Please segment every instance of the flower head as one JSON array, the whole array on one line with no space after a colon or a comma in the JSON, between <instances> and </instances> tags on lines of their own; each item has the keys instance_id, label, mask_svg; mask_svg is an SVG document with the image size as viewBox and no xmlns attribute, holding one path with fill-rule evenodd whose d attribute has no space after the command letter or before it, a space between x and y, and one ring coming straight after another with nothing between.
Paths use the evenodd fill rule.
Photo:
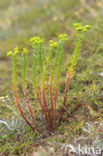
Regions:
<instances>
[{"instance_id":1,"label":"flower head","mask_svg":"<svg viewBox=\"0 0 103 156\"><path fill-rule=\"evenodd\" d=\"M34 37L30 38L30 42L34 45L36 46L41 45L44 43L44 39L40 39L40 37L36 36L38 37Z\"/></svg>"},{"instance_id":2,"label":"flower head","mask_svg":"<svg viewBox=\"0 0 103 156\"><path fill-rule=\"evenodd\" d=\"M54 48L58 47L58 42L54 42L53 40L50 40L50 47Z\"/></svg>"},{"instance_id":3,"label":"flower head","mask_svg":"<svg viewBox=\"0 0 103 156\"><path fill-rule=\"evenodd\" d=\"M75 23L74 26L75 28L76 26L76 30L79 32L83 33L87 31L87 30L91 28L91 26L89 25L83 26L79 23Z\"/></svg>"},{"instance_id":4,"label":"flower head","mask_svg":"<svg viewBox=\"0 0 103 156\"><path fill-rule=\"evenodd\" d=\"M60 34L59 36L60 40L64 41L67 40L67 34Z\"/></svg>"},{"instance_id":5,"label":"flower head","mask_svg":"<svg viewBox=\"0 0 103 156\"><path fill-rule=\"evenodd\" d=\"M81 23L76 23L75 22L74 27L76 27L76 28L81 26Z\"/></svg>"},{"instance_id":6,"label":"flower head","mask_svg":"<svg viewBox=\"0 0 103 156\"><path fill-rule=\"evenodd\" d=\"M12 56L13 52L12 54L12 51L8 51L10 52L7 52L7 56Z\"/></svg>"},{"instance_id":7,"label":"flower head","mask_svg":"<svg viewBox=\"0 0 103 156\"><path fill-rule=\"evenodd\" d=\"M86 30L91 29L91 25L86 25L85 28L88 29Z\"/></svg>"},{"instance_id":8,"label":"flower head","mask_svg":"<svg viewBox=\"0 0 103 156\"><path fill-rule=\"evenodd\" d=\"M15 48L14 49L14 53L17 54L19 53L19 48L17 47Z\"/></svg>"},{"instance_id":9,"label":"flower head","mask_svg":"<svg viewBox=\"0 0 103 156\"><path fill-rule=\"evenodd\" d=\"M79 32L83 32L84 28L83 26L78 26L80 27L76 27L76 30Z\"/></svg>"},{"instance_id":10,"label":"flower head","mask_svg":"<svg viewBox=\"0 0 103 156\"><path fill-rule=\"evenodd\" d=\"M22 54L26 54L27 53L27 49L26 48L22 48L24 49L21 51Z\"/></svg>"}]
</instances>

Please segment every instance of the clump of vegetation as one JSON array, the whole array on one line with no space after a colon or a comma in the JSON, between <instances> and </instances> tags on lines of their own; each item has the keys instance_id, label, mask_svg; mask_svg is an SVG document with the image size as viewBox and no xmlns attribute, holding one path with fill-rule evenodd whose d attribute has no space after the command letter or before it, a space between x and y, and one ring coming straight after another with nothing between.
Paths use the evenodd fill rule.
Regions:
<instances>
[{"instance_id":1,"label":"clump of vegetation","mask_svg":"<svg viewBox=\"0 0 103 156\"><path fill-rule=\"evenodd\" d=\"M61 81L62 65L63 61L64 49L64 44L65 42L68 38L67 34L60 34L59 37L59 41L55 42L51 40L49 46L49 53L47 57L46 55L44 45L44 40L39 37L34 37L30 39L30 42L32 46L32 84L34 89L34 93L37 100L40 105L45 117L45 121L46 129L49 133L54 131L61 123L66 106L67 102L68 91L70 84L72 78L74 74L75 68L77 61L82 45L84 37L86 32L90 27L89 25L83 26L79 23L77 23L73 25L76 29L76 33L77 31L76 37L75 46L73 54L71 58L71 63L67 70L65 86L65 90L63 100L64 101L60 100L61 104L59 107L59 112L57 105L59 101L59 97ZM41 133L37 124L33 109L30 103L29 94L28 96L27 87L27 83L28 75L27 77L28 59L28 51L25 47L21 52L22 58L22 68L23 66L22 75L22 86L25 99L28 109L29 114L32 120L33 124L31 123L30 119L27 118L24 110L22 109L19 96L18 85L18 55L20 52L18 48L19 47L15 47L14 52L11 51L7 53L8 56L12 56L13 58L13 84L15 96L15 103L16 103L22 117L31 128L36 135L37 133L35 132Z\"/></svg>"}]
</instances>

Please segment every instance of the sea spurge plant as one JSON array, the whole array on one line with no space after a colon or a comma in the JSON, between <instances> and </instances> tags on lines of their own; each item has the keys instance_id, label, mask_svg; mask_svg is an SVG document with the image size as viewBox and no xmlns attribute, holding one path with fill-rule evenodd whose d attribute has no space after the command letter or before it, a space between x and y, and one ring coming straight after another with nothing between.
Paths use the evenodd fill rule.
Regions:
<instances>
[{"instance_id":1,"label":"sea spurge plant","mask_svg":"<svg viewBox=\"0 0 103 156\"><path fill-rule=\"evenodd\" d=\"M60 33L58 42L57 42L50 40L49 47L49 52L45 53L44 43L44 39L42 39L39 37L34 37L30 38L30 42L32 47L32 71L31 76L34 93L35 96L38 101L39 106L40 105L42 112L44 115L45 122L45 126L47 131L50 132L54 131L60 124L62 120L65 111L64 107L66 107L67 103L67 99L69 86L75 71L75 66L76 66L80 51L81 51L83 40L85 36L86 31L92 27L88 25L84 26L83 27L80 23L76 23L74 26L76 29L76 39L75 46L73 54L71 58L70 66L68 67L66 79L64 97L58 112L58 110L59 96L60 91L61 79L62 67L64 51L64 44L67 39L68 41L68 37L67 34L61 34ZM10 51L6 54L13 57L13 81L15 97L15 101L22 117L31 128L31 129L35 132L41 133L37 124L33 108L31 104L30 105L30 101L27 90L27 82L28 74L27 76L28 58L28 51L25 47L21 52L22 60L22 86L24 94L26 104L30 117L28 120L25 114L25 111L22 110L22 108L19 97L18 88L18 55L20 53L18 47L14 48L14 52Z\"/></svg>"},{"instance_id":2,"label":"sea spurge plant","mask_svg":"<svg viewBox=\"0 0 103 156\"><path fill-rule=\"evenodd\" d=\"M75 23L77 24L74 24L74 28L75 27L77 31L76 38L75 46L73 54L71 58L71 63L69 67L68 68L67 75L67 79L65 87L65 92L64 99L63 103L62 112L61 111L62 114L59 120L59 125L62 120L63 114L65 112L64 107L65 105L66 107L67 96L70 83L73 76L74 75L75 67L76 66L80 51L81 51L83 40L85 36L85 32L92 27L89 25L83 26L79 23Z\"/></svg>"},{"instance_id":3,"label":"sea spurge plant","mask_svg":"<svg viewBox=\"0 0 103 156\"><path fill-rule=\"evenodd\" d=\"M35 131L35 130L31 124L26 117L23 111L22 110L19 98L18 91L17 79L18 73L17 74L18 70L18 63L17 65L18 61L18 58L19 50L17 46L16 49L15 47L13 53L12 51L8 52L7 53L8 56L12 56L13 58L13 85L15 97L15 102L22 117L31 128L33 131L34 133Z\"/></svg>"}]
</instances>

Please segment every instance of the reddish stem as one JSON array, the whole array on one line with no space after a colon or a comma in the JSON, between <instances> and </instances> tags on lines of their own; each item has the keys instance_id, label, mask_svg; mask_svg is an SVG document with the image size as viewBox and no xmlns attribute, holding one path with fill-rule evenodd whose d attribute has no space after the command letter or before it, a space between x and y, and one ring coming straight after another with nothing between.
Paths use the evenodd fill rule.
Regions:
<instances>
[{"instance_id":1,"label":"reddish stem","mask_svg":"<svg viewBox=\"0 0 103 156\"><path fill-rule=\"evenodd\" d=\"M36 92L36 96L39 103L43 111L45 112L45 110L41 102L39 95L38 90Z\"/></svg>"},{"instance_id":2,"label":"reddish stem","mask_svg":"<svg viewBox=\"0 0 103 156\"><path fill-rule=\"evenodd\" d=\"M53 96L52 89L52 85L50 85L49 92L50 92L50 96L51 106L51 129L53 125L53 121L54 117L53 118L54 112L54 107L53 102L53 98L52 94Z\"/></svg>"},{"instance_id":3,"label":"reddish stem","mask_svg":"<svg viewBox=\"0 0 103 156\"><path fill-rule=\"evenodd\" d=\"M65 111L64 106L65 106L67 101L68 91L71 79L69 75L67 77L67 80L65 88L65 94L63 103L63 107L61 109L61 114L60 112L61 116L60 114L59 124L59 126L62 120L63 115Z\"/></svg>"},{"instance_id":4,"label":"reddish stem","mask_svg":"<svg viewBox=\"0 0 103 156\"><path fill-rule=\"evenodd\" d=\"M55 127L56 129L56 125L57 113L56 106L58 98L58 87L56 87L55 94L54 105L55 109L54 107L55 111Z\"/></svg>"},{"instance_id":5,"label":"reddish stem","mask_svg":"<svg viewBox=\"0 0 103 156\"><path fill-rule=\"evenodd\" d=\"M24 89L24 93L27 104L29 111L30 114L33 122L37 131L39 132L39 130L34 117L33 115L32 106L31 108L30 102L26 89Z\"/></svg>"},{"instance_id":6,"label":"reddish stem","mask_svg":"<svg viewBox=\"0 0 103 156\"><path fill-rule=\"evenodd\" d=\"M51 129L51 125L50 118L49 114L50 116L48 106L46 101L45 94L45 89L43 87L42 93L44 105L47 117L49 128L50 131Z\"/></svg>"},{"instance_id":7,"label":"reddish stem","mask_svg":"<svg viewBox=\"0 0 103 156\"><path fill-rule=\"evenodd\" d=\"M20 113L22 117L31 128L35 134L35 131L31 124L27 119L24 114L21 108L18 95L17 90L16 86L15 88L14 86L15 99L17 101L15 101L19 110Z\"/></svg>"},{"instance_id":8,"label":"reddish stem","mask_svg":"<svg viewBox=\"0 0 103 156\"><path fill-rule=\"evenodd\" d=\"M36 92L36 96L39 103L41 107L45 114L45 118L48 122L48 114L45 107L44 108L40 99L38 89Z\"/></svg>"}]
</instances>

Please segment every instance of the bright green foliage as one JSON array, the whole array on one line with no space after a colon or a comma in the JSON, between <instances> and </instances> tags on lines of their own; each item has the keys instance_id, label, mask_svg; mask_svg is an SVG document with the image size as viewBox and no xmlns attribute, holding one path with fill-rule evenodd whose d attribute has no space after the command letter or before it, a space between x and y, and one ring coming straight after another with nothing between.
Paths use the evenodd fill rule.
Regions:
<instances>
[{"instance_id":1,"label":"bright green foliage","mask_svg":"<svg viewBox=\"0 0 103 156\"><path fill-rule=\"evenodd\" d=\"M32 45L33 50L32 63L32 73L33 77L32 78L33 82L32 80L34 88L37 89L38 85L37 83L38 81L38 73L37 68L38 68L37 64L38 60L37 62L38 58L38 42L40 41L40 37L32 37L34 38L30 38L30 41Z\"/></svg>"},{"instance_id":2,"label":"bright green foliage","mask_svg":"<svg viewBox=\"0 0 103 156\"><path fill-rule=\"evenodd\" d=\"M36 51L36 48L33 48L33 54L32 59L33 57L32 67L32 71L33 79L32 77L33 81L33 85L36 90L38 86L37 82L38 84L38 74L37 67L38 69L37 63L37 59L38 59Z\"/></svg>"},{"instance_id":3,"label":"bright green foliage","mask_svg":"<svg viewBox=\"0 0 103 156\"><path fill-rule=\"evenodd\" d=\"M63 51L64 41L68 40L67 39L67 34L60 34L59 37L58 48L57 53L55 59L54 66L57 66L56 73L57 77L56 82L57 87L59 87L60 80L61 70L63 58L64 49Z\"/></svg>"},{"instance_id":4,"label":"bright green foliage","mask_svg":"<svg viewBox=\"0 0 103 156\"><path fill-rule=\"evenodd\" d=\"M14 47L14 52L10 51L11 52L7 52L7 56L13 56L13 81L14 85L17 85L17 75L18 77L17 73L17 69L18 71L17 67L18 69L17 64L17 58L18 56L17 55L19 54L19 50L17 46L15 49Z\"/></svg>"},{"instance_id":5,"label":"bright green foliage","mask_svg":"<svg viewBox=\"0 0 103 156\"><path fill-rule=\"evenodd\" d=\"M16 86L17 83L17 55L14 54L13 59L13 81Z\"/></svg>"},{"instance_id":6,"label":"bright green foliage","mask_svg":"<svg viewBox=\"0 0 103 156\"><path fill-rule=\"evenodd\" d=\"M44 48L42 44L40 44L39 47L39 59L40 67L41 79L43 78L43 75L45 71L45 65L46 61L45 52Z\"/></svg>"},{"instance_id":7,"label":"bright green foliage","mask_svg":"<svg viewBox=\"0 0 103 156\"><path fill-rule=\"evenodd\" d=\"M34 37L30 39L31 44L32 42L33 54L33 62L32 66L33 76L33 85L36 90L38 86L37 82L38 84L38 72L40 72L41 78L42 80L43 76L43 72L44 72L46 57L45 59L45 52L43 46L44 40L42 39L39 38L41 37Z\"/></svg>"},{"instance_id":8,"label":"bright green foliage","mask_svg":"<svg viewBox=\"0 0 103 156\"><path fill-rule=\"evenodd\" d=\"M55 60L55 65L59 64L57 65L59 65L60 61L61 63L60 58L62 61L61 57L63 52L62 51L64 50L62 50L64 42L65 41L67 40L67 34L61 34L60 33L59 38L60 39L58 45L58 49Z\"/></svg>"},{"instance_id":9,"label":"bright green foliage","mask_svg":"<svg viewBox=\"0 0 103 156\"><path fill-rule=\"evenodd\" d=\"M58 45L58 54L56 59L56 64L57 64L57 85L59 85L60 82L61 68L62 67L62 61L63 61L63 52L65 51L63 50L63 40L61 40L59 41L59 45ZM58 87L59 87L59 86Z\"/></svg>"},{"instance_id":10,"label":"bright green foliage","mask_svg":"<svg viewBox=\"0 0 103 156\"><path fill-rule=\"evenodd\" d=\"M49 61L50 62L53 56L53 53L56 48L57 50L59 45L58 42L53 42L55 41L50 40L50 47L48 60L47 60L49 64L50 64ZM56 60L59 58L57 58L59 54L59 51L57 51L57 53L55 57L57 59L53 59L55 60L53 63L52 67L50 66L52 68L48 70L51 70L49 71L50 73L50 79L49 79L51 86L52 84L55 73L55 67L57 63L56 64Z\"/></svg>"},{"instance_id":11,"label":"bright green foliage","mask_svg":"<svg viewBox=\"0 0 103 156\"><path fill-rule=\"evenodd\" d=\"M23 86L27 85L26 84L27 74L27 49L25 48L24 47L22 51L21 51L23 59L23 64L22 62L23 66L22 75L23 82Z\"/></svg>"},{"instance_id":12,"label":"bright green foliage","mask_svg":"<svg viewBox=\"0 0 103 156\"><path fill-rule=\"evenodd\" d=\"M45 58L45 55L43 46L44 40L42 39L39 38L41 37L34 37L30 39L30 41L32 44L33 50L36 51L33 49L37 49L38 53L35 52L36 56L37 54L39 58L40 70L41 75L42 75ZM35 59L34 57L34 61L35 63Z\"/></svg>"},{"instance_id":13,"label":"bright green foliage","mask_svg":"<svg viewBox=\"0 0 103 156\"><path fill-rule=\"evenodd\" d=\"M76 65L79 54L82 47L83 40L85 36L85 32L92 27L89 25L83 26L79 23L77 23L73 25L75 26L73 27L76 27L77 33L75 45L74 51L71 59L71 64L69 68L68 67L69 72L68 73L71 77L73 74L75 69L75 65Z\"/></svg>"}]
</instances>

